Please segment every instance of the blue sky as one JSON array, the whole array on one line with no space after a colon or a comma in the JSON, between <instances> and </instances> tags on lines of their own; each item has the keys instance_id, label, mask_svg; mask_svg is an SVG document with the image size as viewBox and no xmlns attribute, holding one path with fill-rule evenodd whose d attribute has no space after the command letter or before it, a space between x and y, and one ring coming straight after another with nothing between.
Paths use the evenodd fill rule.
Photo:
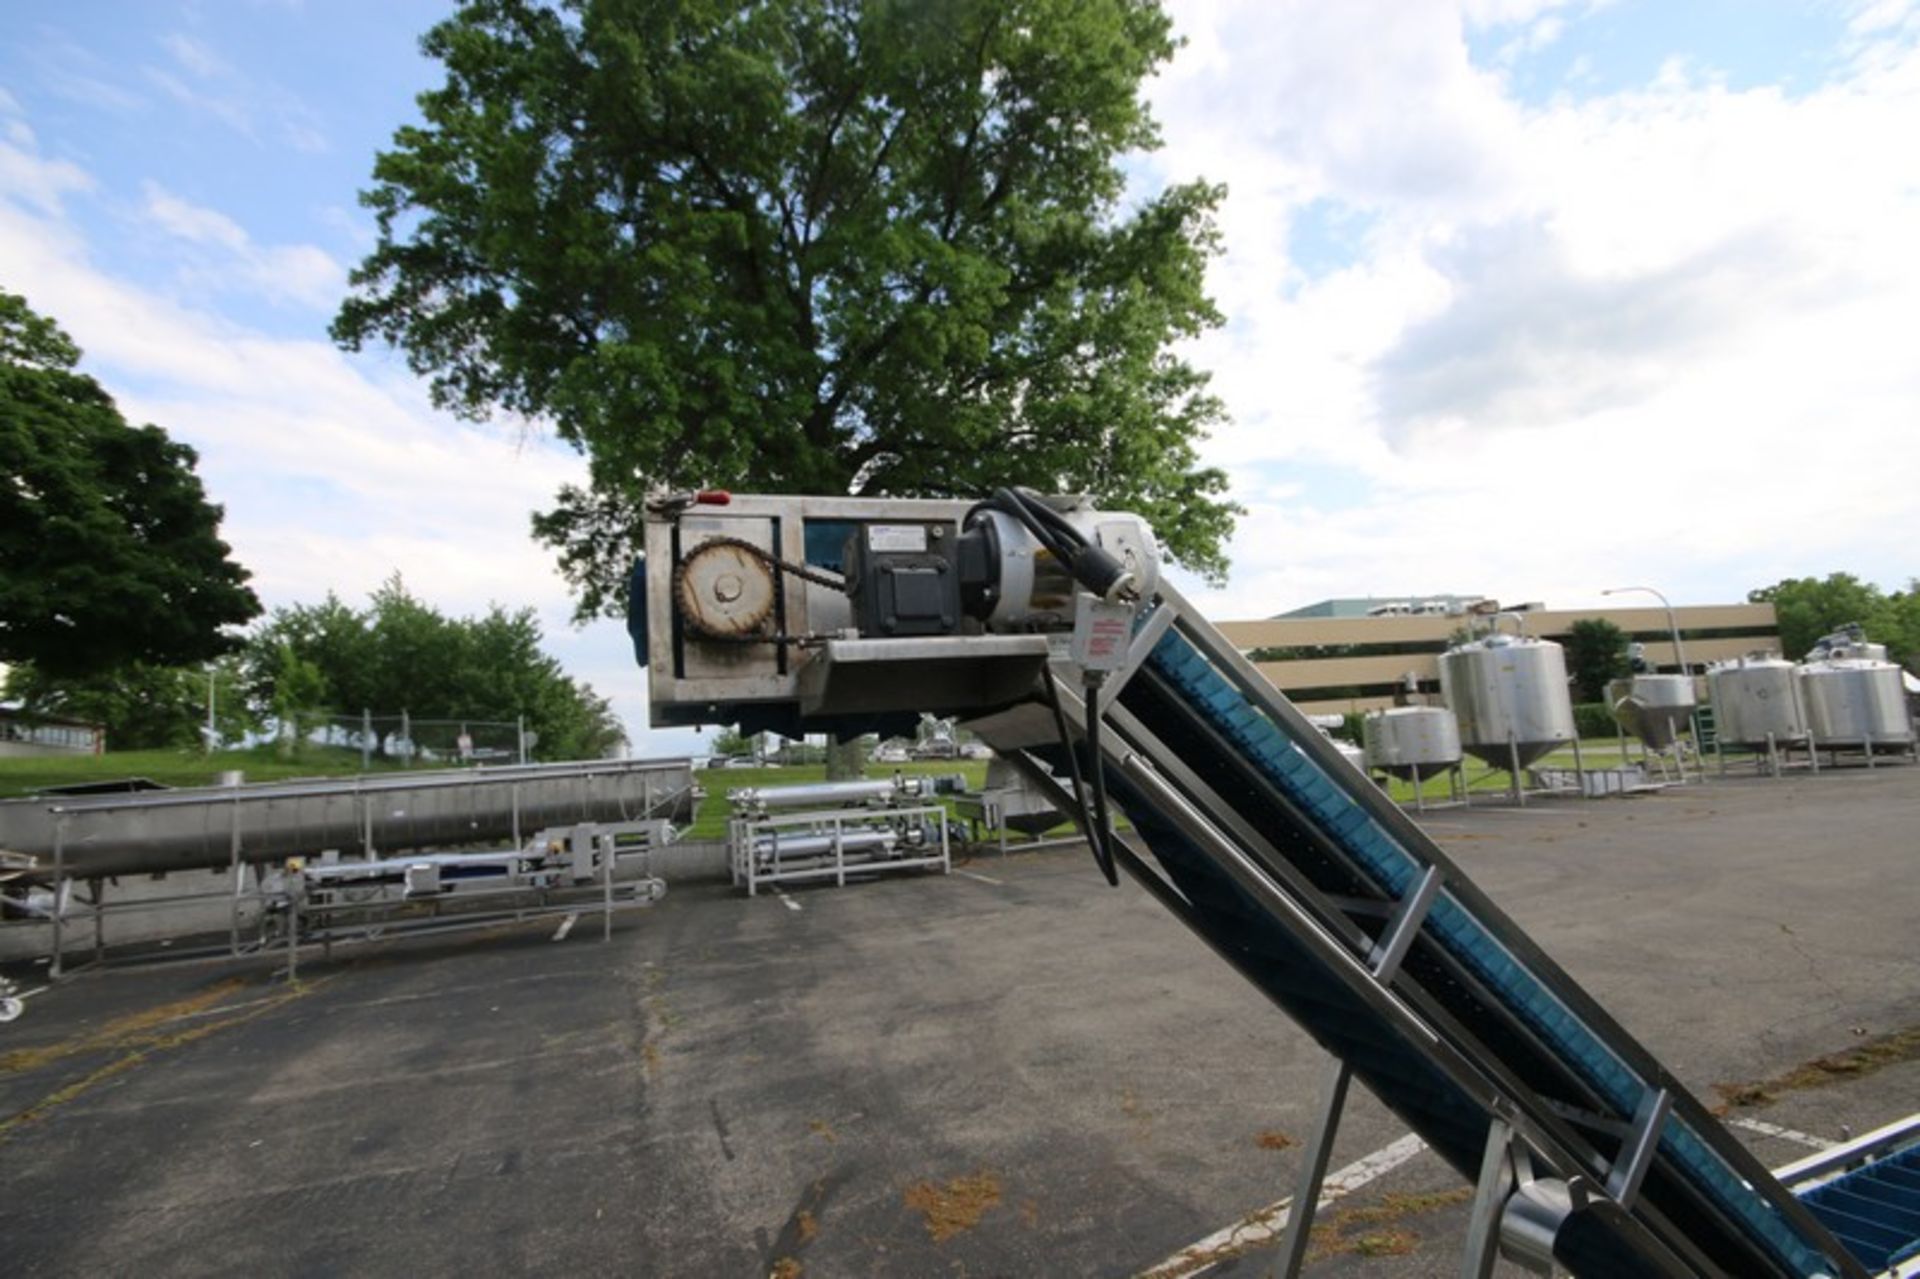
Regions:
<instances>
[{"instance_id":1,"label":"blue sky","mask_svg":"<svg viewBox=\"0 0 1920 1279\"><path fill-rule=\"evenodd\" d=\"M314 244L347 262L363 244L367 223L356 206L356 193L368 182L372 153L415 113L414 96L437 82L437 69L418 49L419 34L449 7L439 3L377 3L364 0L305 5L212 0L202 5L95 3L9 6L0 72L50 156L72 160L102 180L101 198L74 206L101 266L149 287L176 287L172 263L144 224L144 187L156 183L182 201L229 217L265 244ZM311 316L247 290L201 282L231 318L277 336L311 335Z\"/></svg>"},{"instance_id":2,"label":"blue sky","mask_svg":"<svg viewBox=\"0 0 1920 1279\"><path fill-rule=\"evenodd\" d=\"M1207 446L1247 507L1227 587L1201 596L1220 618L1267 614L1329 595L1462 590L1576 606L1621 581L1655 581L1679 602L1722 602L1783 576L1849 570L1894 587L1919 570L1906 548L1920 511L1920 378L1909 337L1920 306L1920 20L1908 0L1290 0L1191 0L1170 6L1188 45L1150 89L1167 146L1131 163L1137 182L1204 176L1230 186L1212 289L1231 323L1193 346L1234 416ZM253 0L95 2L0 9L0 283L67 325L128 412L194 443L236 549L270 603L365 593L394 570L444 609L535 604L562 661L615 700L642 748L688 748L688 736L645 732L645 688L614 622L570 629L566 591L525 522L584 467L532 422L452 422L390 353L338 353L324 331L372 226L355 201L377 152L439 75L417 44L443 4Z\"/></svg>"},{"instance_id":3,"label":"blue sky","mask_svg":"<svg viewBox=\"0 0 1920 1279\"><path fill-rule=\"evenodd\" d=\"M1583 99L1630 91L1655 79L1665 65L1677 58L1697 65L1736 90L1776 85L1789 93L1805 93L1835 74L1851 15L1847 6L1824 0L1619 0L1550 14L1560 24L1544 45L1528 49L1529 32L1502 23L1469 31L1468 46L1474 61L1485 66L1510 66L1510 84L1518 100L1538 106L1560 95Z\"/></svg>"}]
</instances>

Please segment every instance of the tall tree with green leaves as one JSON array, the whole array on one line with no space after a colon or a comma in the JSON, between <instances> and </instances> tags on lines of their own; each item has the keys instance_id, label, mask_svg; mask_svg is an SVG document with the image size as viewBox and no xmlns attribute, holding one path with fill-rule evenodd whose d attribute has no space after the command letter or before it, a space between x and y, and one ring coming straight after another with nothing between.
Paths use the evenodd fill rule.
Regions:
<instances>
[{"instance_id":1,"label":"tall tree with green leaves","mask_svg":"<svg viewBox=\"0 0 1920 1279\"><path fill-rule=\"evenodd\" d=\"M9 667L2 692L7 700L18 702L28 714L78 720L103 726L109 751L178 747L213 747L240 740L260 726L239 692L239 662L231 655L207 666L159 667L135 662L87 675L55 677L29 662ZM214 691L214 740L209 743L205 735L209 684Z\"/></svg>"},{"instance_id":2,"label":"tall tree with green leaves","mask_svg":"<svg viewBox=\"0 0 1920 1279\"><path fill-rule=\"evenodd\" d=\"M1881 588L1850 573L1836 572L1824 578L1790 578L1748 593L1750 603L1773 603L1784 656L1797 660L1805 656L1819 639L1847 624L1858 621L1867 629L1870 639L1881 639L1878 622L1889 601Z\"/></svg>"},{"instance_id":3,"label":"tall tree with green leaves","mask_svg":"<svg viewBox=\"0 0 1920 1279\"><path fill-rule=\"evenodd\" d=\"M81 352L53 321L34 312L21 296L0 291L0 525L0 662L31 662L44 678L85 678L131 663L162 667L209 660L238 645L227 628L244 624L260 613L260 605L218 531L222 508L209 503L195 469L197 454L156 426L130 427L100 383L76 370Z\"/></svg>"},{"instance_id":4,"label":"tall tree with green leaves","mask_svg":"<svg viewBox=\"0 0 1920 1279\"><path fill-rule=\"evenodd\" d=\"M1602 701L1608 681L1629 674L1628 637L1617 625L1603 618L1583 618L1570 625L1565 643L1567 665L1576 701L1589 703Z\"/></svg>"},{"instance_id":5,"label":"tall tree with green leaves","mask_svg":"<svg viewBox=\"0 0 1920 1279\"><path fill-rule=\"evenodd\" d=\"M323 705L350 721L365 710L384 718L406 712L416 719L512 721L521 716L537 738L540 757L548 759L596 758L611 752L625 737L608 701L571 677L542 649L542 631L532 609L510 611L496 604L480 617L452 618L413 596L397 574L378 588L365 609L356 609L329 595L322 603L279 608L252 636L246 656L251 698L259 710L283 725L312 721ZM383 752L396 742L383 734L378 746Z\"/></svg>"},{"instance_id":6,"label":"tall tree with green leaves","mask_svg":"<svg viewBox=\"0 0 1920 1279\"><path fill-rule=\"evenodd\" d=\"M1920 579L1909 579L1905 588L1888 591L1851 573L1835 572L1823 578L1791 578L1749 592L1749 601L1774 604L1783 653L1798 660L1822 637L1848 624L1860 622L1870 641L1886 645L1890 659L1920 671Z\"/></svg>"},{"instance_id":7,"label":"tall tree with green leaves","mask_svg":"<svg viewBox=\"0 0 1920 1279\"><path fill-rule=\"evenodd\" d=\"M1176 345L1221 322L1203 287L1222 188L1198 181L1137 195L1121 160L1159 143L1141 88L1176 46L1157 0L772 0L748 6L704 0L470 0L422 41L447 75L377 161L365 202L378 215L379 242L357 269L332 333L350 349L377 339L401 348L443 406L477 417L499 410L545 419L591 458L591 488L567 488L535 525L577 590L582 615L621 609L640 499L651 484L907 496L973 495L1010 482L1089 494L1148 517L1178 560L1218 576L1233 515L1222 471L1199 466L1197 445L1224 410Z\"/></svg>"}]
</instances>

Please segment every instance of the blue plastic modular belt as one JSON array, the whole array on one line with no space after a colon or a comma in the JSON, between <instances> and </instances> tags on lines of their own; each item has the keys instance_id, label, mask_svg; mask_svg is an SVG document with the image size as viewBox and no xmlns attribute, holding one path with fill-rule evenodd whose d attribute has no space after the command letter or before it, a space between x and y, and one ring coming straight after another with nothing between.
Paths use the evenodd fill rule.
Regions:
<instances>
[{"instance_id":1,"label":"blue plastic modular belt","mask_svg":"<svg viewBox=\"0 0 1920 1279\"><path fill-rule=\"evenodd\" d=\"M1814 1216L1840 1239L1868 1270L1877 1272L1920 1255L1920 1146L1916 1146L1807 1190L1801 1197Z\"/></svg>"},{"instance_id":2,"label":"blue plastic modular belt","mask_svg":"<svg viewBox=\"0 0 1920 1279\"><path fill-rule=\"evenodd\" d=\"M1267 716L1254 707L1175 630L1169 629L1154 649L1148 663L1244 755L1389 895L1404 896L1423 868ZM1646 1088L1637 1076L1501 945L1497 939L1450 895L1442 894L1433 904L1423 929L1470 971L1572 1069L1622 1114L1634 1114ZM1692 1131L1677 1121L1668 1124L1660 1146L1725 1213L1748 1226L1768 1249L1803 1275L1825 1274L1831 1266Z\"/></svg>"}]
</instances>

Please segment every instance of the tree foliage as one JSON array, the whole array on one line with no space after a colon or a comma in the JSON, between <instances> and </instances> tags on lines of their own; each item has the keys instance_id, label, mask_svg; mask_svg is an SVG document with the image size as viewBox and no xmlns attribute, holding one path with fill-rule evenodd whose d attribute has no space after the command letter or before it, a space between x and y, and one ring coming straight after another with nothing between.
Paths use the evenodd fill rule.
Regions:
<instances>
[{"instance_id":1,"label":"tree foliage","mask_svg":"<svg viewBox=\"0 0 1920 1279\"><path fill-rule=\"evenodd\" d=\"M1617 625L1603 618L1584 618L1570 624L1565 642L1565 655L1576 702L1591 703L1603 700L1608 681L1629 674L1628 637Z\"/></svg>"},{"instance_id":2,"label":"tree foliage","mask_svg":"<svg viewBox=\"0 0 1920 1279\"><path fill-rule=\"evenodd\" d=\"M1910 580L1905 590L1889 592L1850 573L1834 572L1823 579L1808 577L1787 579L1749 593L1750 602L1774 604L1783 653L1796 660L1804 656L1820 638L1850 623L1861 622L1870 640L1887 645L1891 659L1911 666L1920 661L1920 580Z\"/></svg>"},{"instance_id":3,"label":"tree foliage","mask_svg":"<svg viewBox=\"0 0 1920 1279\"><path fill-rule=\"evenodd\" d=\"M240 740L258 727L240 691L238 661L231 656L207 667L161 667L135 662L87 675L58 677L26 662L8 668L3 695L31 714L79 720L104 726L108 750L126 750L203 746L209 681L214 683L216 745Z\"/></svg>"},{"instance_id":4,"label":"tree foliage","mask_svg":"<svg viewBox=\"0 0 1920 1279\"><path fill-rule=\"evenodd\" d=\"M196 453L155 426L131 427L96 380L75 371L81 352L52 320L34 313L21 296L0 291L0 502L0 661L29 661L47 678L90 677L127 663L158 667L208 660L236 645L225 629L251 621L261 609L228 545L217 536L222 509L209 503L195 471Z\"/></svg>"},{"instance_id":5,"label":"tree foliage","mask_svg":"<svg viewBox=\"0 0 1920 1279\"><path fill-rule=\"evenodd\" d=\"M402 348L441 404L474 416L498 409L547 418L592 460L592 490L568 488L535 530L558 550L586 613L619 604L639 498L650 484L924 496L974 495L1008 482L1091 494L1149 517L1178 559L1217 576L1233 514L1223 472L1198 466L1196 444L1223 409L1172 345L1221 322L1202 285L1222 188L1195 182L1132 200L1119 157L1158 145L1140 87L1176 46L1157 0L945 0L941 3L774 0L748 7L705 0L473 0L423 38L447 82L420 98L423 124L399 128L364 197L381 229L332 330L349 348L380 339Z\"/></svg>"},{"instance_id":6,"label":"tree foliage","mask_svg":"<svg viewBox=\"0 0 1920 1279\"><path fill-rule=\"evenodd\" d=\"M364 710L385 716L405 711L417 719L501 721L524 715L543 759L595 758L605 754L625 739L608 701L566 675L557 661L542 650L542 632L531 608L510 612L496 604L478 618L451 618L412 596L396 575L372 595L368 608L357 610L330 595L322 603L279 609L255 633L245 654L253 703L280 723L297 722L324 707L352 718Z\"/></svg>"}]
</instances>

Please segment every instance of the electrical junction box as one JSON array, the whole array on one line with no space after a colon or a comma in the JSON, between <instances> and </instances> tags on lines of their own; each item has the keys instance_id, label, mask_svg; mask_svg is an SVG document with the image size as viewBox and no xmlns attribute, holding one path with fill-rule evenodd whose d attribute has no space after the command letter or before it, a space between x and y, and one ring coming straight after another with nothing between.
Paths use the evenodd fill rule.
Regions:
<instances>
[{"instance_id":1,"label":"electrical junction box","mask_svg":"<svg viewBox=\"0 0 1920 1279\"><path fill-rule=\"evenodd\" d=\"M1123 665L1130 645L1135 610L1130 605L1104 602L1083 591L1077 594L1074 624L1068 654L1086 671L1112 672Z\"/></svg>"},{"instance_id":2,"label":"electrical junction box","mask_svg":"<svg viewBox=\"0 0 1920 1279\"><path fill-rule=\"evenodd\" d=\"M847 591L857 632L864 637L944 636L959 632L962 611L955 525L946 524L874 522L861 525L848 540L844 563Z\"/></svg>"}]
</instances>

